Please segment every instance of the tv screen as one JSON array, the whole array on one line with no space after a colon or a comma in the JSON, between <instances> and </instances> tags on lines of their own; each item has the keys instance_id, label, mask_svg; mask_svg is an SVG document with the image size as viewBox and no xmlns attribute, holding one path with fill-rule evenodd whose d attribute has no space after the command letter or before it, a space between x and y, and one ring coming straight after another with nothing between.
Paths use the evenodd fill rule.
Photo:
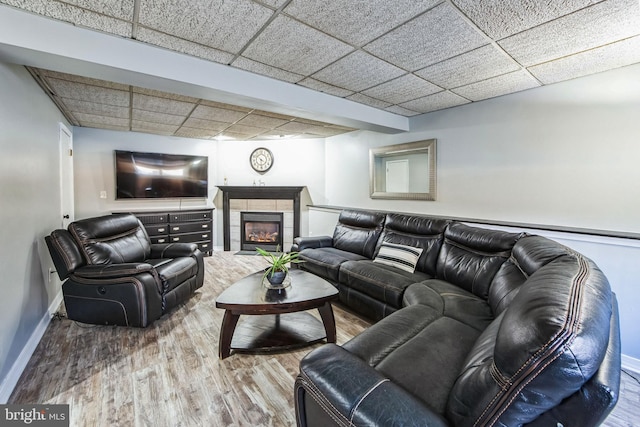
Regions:
<instances>
[{"instance_id":1,"label":"tv screen","mask_svg":"<svg viewBox=\"0 0 640 427\"><path fill-rule=\"evenodd\" d=\"M202 156L133 152L115 150L116 185L116 199L149 198L202 198L208 196L208 157Z\"/></svg>"}]
</instances>

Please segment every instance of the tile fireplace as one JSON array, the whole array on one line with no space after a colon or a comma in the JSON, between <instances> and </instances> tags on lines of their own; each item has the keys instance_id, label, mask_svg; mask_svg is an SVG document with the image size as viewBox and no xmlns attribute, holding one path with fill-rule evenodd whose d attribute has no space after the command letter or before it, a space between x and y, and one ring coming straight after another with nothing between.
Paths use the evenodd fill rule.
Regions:
<instances>
[{"instance_id":1,"label":"tile fireplace","mask_svg":"<svg viewBox=\"0 0 640 427\"><path fill-rule=\"evenodd\" d=\"M240 244L240 249L250 251L258 247L268 251L283 250L283 243L284 225L282 212L240 212L240 229L241 233Z\"/></svg>"},{"instance_id":2,"label":"tile fireplace","mask_svg":"<svg viewBox=\"0 0 640 427\"><path fill-rule=\"evenodd\" d=\"M242 221L243 213L259 215L270 214L282 214L282 220L277 231L279 240L272 248L273 251L279 242L282 250L288 251L295 237L300 236L300 217L301 213L300 202L301 193L304 187L273 186L218 186L222 193L223 201L223 238L225 251L254 250L256 245L268 250L272 250L264 245L272 242L261 242L257 244L252 240L261 234L270 234L273 239L273 234L277 230L259 230L247 229ZM262 216L258 216L256 221L263 228L266 224ZM246 238L253 233L254 237Z\"/></svg>"}]
</instances>

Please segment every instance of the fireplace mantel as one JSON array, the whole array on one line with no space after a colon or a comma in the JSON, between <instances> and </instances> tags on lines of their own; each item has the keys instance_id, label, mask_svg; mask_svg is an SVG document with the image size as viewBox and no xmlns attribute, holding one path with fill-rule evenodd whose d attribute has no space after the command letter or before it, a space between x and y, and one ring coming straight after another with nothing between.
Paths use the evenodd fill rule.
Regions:
<instances>
[{"instance_id":1,"label":"fireplace mantel","mask_svg":"<svg viewBox=\"0 0 640 427\"><path fill-rule=\"evenodd\" d=\"M300 195L304 187L302 186L217 186L223 192L223 228L224 250L227 251L231 248L230 223L230 199L269 199L292 200L294 205L294 237L300 236Z\"/></svg>"}]
</instances>

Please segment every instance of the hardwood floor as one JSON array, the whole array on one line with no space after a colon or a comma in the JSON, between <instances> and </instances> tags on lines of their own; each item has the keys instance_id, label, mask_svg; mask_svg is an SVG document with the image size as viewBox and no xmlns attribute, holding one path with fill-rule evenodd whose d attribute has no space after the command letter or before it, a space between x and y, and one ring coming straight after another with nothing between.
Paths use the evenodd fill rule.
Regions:
<instances>
[{"instance_id":1,"label":"hardwood floor","mask_svg":"<svg viewBox=\"0 0 640 427\"><path fill-rule=\"evenodd\" d=\"M236 354L222 361L218 359L218 340L223 311L215 308L215 297L230 284L266 265L264 260L257 256L237 256L229 252L214 252L213 256L205 258L206 268L205 285L191 300L145 329L84 325L64 319L52 321L12 394L9 403L31 403L70 404L71 426L294 426L293 383L298 372L298 363L314 346L291 352L256 355ZM640 426L637 409L640 405L640 384L623 373L620 402L604 425L611 426ZM368 322L336 305L334 309L337 329L337 343L342 344L369 326Z\"/></svg>"}]
</instances>

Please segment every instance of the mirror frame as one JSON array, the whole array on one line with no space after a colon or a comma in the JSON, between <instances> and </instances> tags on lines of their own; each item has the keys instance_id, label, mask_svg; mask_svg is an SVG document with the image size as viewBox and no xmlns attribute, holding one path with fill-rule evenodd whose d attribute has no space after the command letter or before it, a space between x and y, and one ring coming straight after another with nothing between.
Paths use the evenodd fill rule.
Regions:
<instances>
[{"instance_id":1,"label":"mirror frame","mask_svg":"<svg viewBox=\"0 0 640 427\"><path fill-rule=\"evenodd\" d=\"M369 149L370 189L370 198L375 199L425 200L430 201L436 200L436 139L429 139L420 141L413 142L375 148ZM429 187L427 192L412 192L402 193L381 191L384 189L376 188L376 177L385 172L376 170L376 158L379 158L402 152L413 153L423 152L424 150L429 157L428 164Z\"/></svg>"}]
</instances>

